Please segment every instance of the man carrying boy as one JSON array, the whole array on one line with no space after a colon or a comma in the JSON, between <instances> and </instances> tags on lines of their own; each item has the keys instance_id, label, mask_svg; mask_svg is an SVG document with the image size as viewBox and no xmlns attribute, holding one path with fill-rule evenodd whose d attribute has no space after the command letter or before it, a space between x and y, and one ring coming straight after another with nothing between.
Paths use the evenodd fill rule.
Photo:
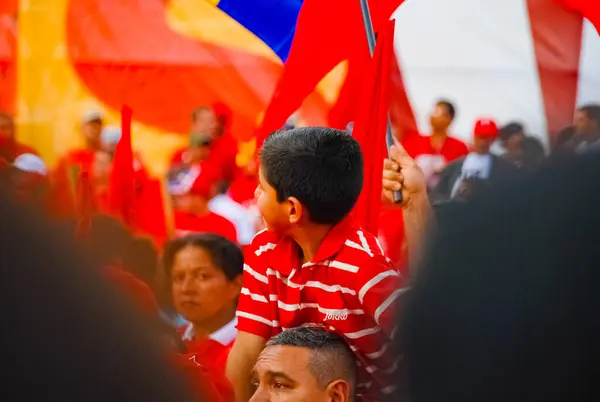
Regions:
<instances>
[{"instance_id":1,"label":"man carrying boy","mask_svg":"<svg viewBox=\"0 0 600 402\"><path fill-rule=\"evenodd\" d=\"M391 359L394 353L386 353L395 332L395 308L406 289L402 280L374 236L363 231L349 216L360 194L363 183L363 159L358 142L344 132L326 128L301 128L272 134L265 142L261 151L257 204L268 228L256 236L246 255L242 292L238 307L238 335L227 364L227 374L235 389L237 401L248 401L253 393L250 377L251 370L268 339L286 329L308 325L321 326L342 336L356 355L358 363L357 399L361 401L376 401L394 390L399 375L398 362ZM401 184L407 211L405 218L409 247L416 244L426 223L429 212L422 172L403 150L396 148L394 162L387 162L386 180Z\"/></svg>"}]
</instances>

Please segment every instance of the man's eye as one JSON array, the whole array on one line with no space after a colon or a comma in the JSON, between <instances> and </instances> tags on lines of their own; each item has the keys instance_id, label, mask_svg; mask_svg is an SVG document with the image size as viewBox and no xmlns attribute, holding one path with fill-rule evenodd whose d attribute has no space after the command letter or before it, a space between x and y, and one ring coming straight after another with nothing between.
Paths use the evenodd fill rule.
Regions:
<instances>
[{"instance_id":1,"label":"man's eye","mask_svg":"<svg viewBox=\"0 0 600 402\"><path fill-rule=\"evenodd\" d=\"M275 382L277 383L274 383L273 387L276 389L283 389L287 387L283 384L279 382Z\"/></svg>"}]
</instances>

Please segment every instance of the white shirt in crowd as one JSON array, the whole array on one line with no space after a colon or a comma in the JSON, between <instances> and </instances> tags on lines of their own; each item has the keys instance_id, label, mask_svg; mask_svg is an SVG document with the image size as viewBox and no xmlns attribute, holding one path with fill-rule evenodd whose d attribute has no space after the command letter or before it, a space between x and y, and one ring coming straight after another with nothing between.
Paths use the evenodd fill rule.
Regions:
<instances>
[{"instance_id":1,"label":"white shirt in crowd","mask_svg":"<svg viewBox=\"0 0 600 402\"><path fill-rule=\"evenodd\" d=\"M209 201L209 210L214 213L224 217L233 223L236 228L239 243L242 245L250 244L256 232L255 218L253 214L246 208L232 199L227 194L219 194Z\"/></svg>"},{"instance_id":2,"label":"white shirt in crowd","mask_svg":"<svg viewBox=\"0 0 600 402\"><path fill-rule=\"evenodd\" d=\"M209 335L209 339L210 338L215 341L220 343L225 346L229 346L235 339L238 333L237 328L237 316L234 319L224 326ZM189 323L186 328L182 337L182 340L186 341L190 341L194 339L195 334L195 330L193 324Z\"/></svg>"},{"instance_id":3,"label":"white shirt in crowd","mask_svg":"<svg viewBox=\"0 0 600 402\"><path fill-rule=\"evenodd\" d=\"M460 178L457 180L452 189L451 197L455 196L463 180L468 179L474 179L487 180L490 176L492 165L492 156L488 154L483 155L471 152L466 156L461 169Z\"/></svg>"}]
</instances>

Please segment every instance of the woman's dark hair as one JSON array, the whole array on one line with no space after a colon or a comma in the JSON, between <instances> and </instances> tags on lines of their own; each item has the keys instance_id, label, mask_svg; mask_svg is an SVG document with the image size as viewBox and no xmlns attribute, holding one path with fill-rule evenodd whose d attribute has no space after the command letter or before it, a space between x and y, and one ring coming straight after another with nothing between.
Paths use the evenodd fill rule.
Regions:
<instances>
[{"instance_id":1,"label":"woman's dark hair","mask_svg":"<svg viewBox=\"0 0 600 402\"><path fill-rule=\"evenodd\" d=\"M232 281L238 276L242 274L244 261L243 254L239 246L222 236L210 233L204 233L200 234L193 234L173 240L166 245L163 257L163 265L167 277L170 277L174 260L178 252L184 248L189 246L201 248L208 252L212 261L218 268L222 270L228 280Z\"/></svg>"}]
</instances>

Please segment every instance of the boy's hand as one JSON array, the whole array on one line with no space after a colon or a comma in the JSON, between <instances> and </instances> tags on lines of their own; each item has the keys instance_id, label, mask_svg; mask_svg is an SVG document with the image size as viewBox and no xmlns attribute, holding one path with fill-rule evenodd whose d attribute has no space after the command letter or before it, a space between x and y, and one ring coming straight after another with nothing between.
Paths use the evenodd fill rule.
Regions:
<instances>
[{"instance_id":1,"label":"boy's hand","mask_svg":"<svg viewBox=\"0 0 600 402\"><path fill-rule=\"evenodd\" d=\"M426 194L426 186L425 177L421 169L415 161L408 155L406 151L400 143L395 140L395 144L390 148L391 160L387 158L384 162L382 199L387 203L394 203L393 191L402 190L403 199L402 206L409 205L413 198Z\"/></svg>"}]
</instances>

